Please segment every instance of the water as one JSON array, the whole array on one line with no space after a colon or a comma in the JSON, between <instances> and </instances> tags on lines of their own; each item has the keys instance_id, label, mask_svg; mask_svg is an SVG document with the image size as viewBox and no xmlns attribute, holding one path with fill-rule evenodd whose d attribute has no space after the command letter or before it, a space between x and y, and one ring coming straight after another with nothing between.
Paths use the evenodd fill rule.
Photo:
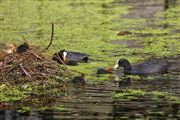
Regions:
<instances>
[{"instance_id":1,"label":"water","mask_svg":"<svg viewBox=\"0 0 180 120\"><path fill-rule=\"evenodd\" d=\"M112 99L112 92L117 91L123 90L129 88L133 89L137 89L149 91L160 91L172 93L173 95L180 96L179 91L180 90L179 85L179 78L175 79L171 79L167 80L160 79L156 80L131 80L131 83L124 83L122 87L122 83L114 82L108 81L110 82L99 83L95 85L86 85L85 87L79 88L70 87L67 93L68 98L57 97L55 100L48 100L49 102L42 103L46 105L48 104L52 105L56 104L60 104L64 106L65 110L61 112L59 111L54 111L49 109L42 111L37 112L35 108L29 112L22 114L16 112L11 110L7 110L1 111L0 119L58 119L69 120L74 119L89 120L93 119L104 120L122 119L129 118L135 119L135 118L158 119L177 119L179 116L179 112L178 104L174 103L171 101L157 100L153 100L147 96L145 98L141 98L137 100L131 100L125 99L125 101L118 101ZM46 97L44 100L46 101ZM28 103L31 104L33 103Z\"/></svg>"},{"instance_id":2,"label":"water","mask_svg":"<svg viewBox=\"0 0 180 120\"><path fill-rule=\"evenodd\" d=\"M120 101L112 98L112 95L117 92L127 89L137 89L149 92L153 91L166 92L170 93L175 96L180 97L180 75L170 75L170 77L163 77L161 76L155 79L146 80L146 78L142 78L139 80L132 79L125 82L118 81L113 79L109 79L105 81L101 82L93 83L87 83L87 85L83 87L78 88L74 86L68 86L66 93L58 93L55 95L51 96L51 94L43 96L38 96L38 98L41 102L37 106L33 100L32 102L30 98L27 103L21 103L19 100L17 103L1 104L0 108L4 108L0 112L0 119L5 120L43 120L41 119L50 120L54 119L71 120L108 120L131 119L171 119L178 120L180 117L180 113L179 109L180 105L170 100L166 100L162 99L155 100L151 98L152 96L139 97L139 99L135 100L125 99L124 101ZM164 7L163 0L129 0L126 2L117 2L117 4L131 4L135 7L131 8L130 13L124 16L125 18L132 19L142 18L149 19L153 19L153 15L157 12L164 11ZM15 110L18 104L22 104L26 106L33 104L32 109L28 112L20 113ZM42 110L37 111L36 107L42 106L53 106L55 105L60 105L64 107L64 111L50 109ZM137 43L131 44L133 43L123 42L121 40L121 44L123 43L127 45L131 48L137 47L138 48L143 47ZM39 32L37 36L41 36L41 32ZM51 90L48 91L51 92ZM36 96L33 97L36 98Z\"/></svg>"}]
</instances>

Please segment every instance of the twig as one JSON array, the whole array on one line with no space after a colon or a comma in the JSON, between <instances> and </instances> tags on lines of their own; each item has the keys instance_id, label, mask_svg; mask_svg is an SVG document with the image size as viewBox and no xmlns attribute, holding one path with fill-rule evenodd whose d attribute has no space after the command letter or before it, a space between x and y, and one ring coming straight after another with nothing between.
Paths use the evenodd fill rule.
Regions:
<instances>
[{"instance_id":1,"label":"twig","mask_svg":"<svg viewBox=\"0 0 180 120\"><path fill-rule=\"evenodd\" d=\"M60 57L58 53L57 56L54 56L67 68L66 64L64 62Z\"/></svg>"},{"instance_id":2,"label":"twig","mask_svg":"<svg viewBox=\"0 0 180 120\"><path fill-rule=\"evenodd\" d=\"M18 66L16 65L15 65L3 76L6 76Z\"/></svg>"},{"instance_id":3,"label":"twig","mask_svg":"<svg viewBox=\"0 0 180 120\"><path fill-rule=\"evenodd\" d=\"M25 37L23 36L22 36L24 41L27 41Z\"/></svg>"},{"instance_id":4,"label":"twig","mask_svg":"<svg viewBox=\"0 0 180 120\"><path fill-rule=\"evenodd\" d=\"M29 52L37 58L41 60L43 60L43 58L42 58L36 54L32 52Z\"/></svg>"},{"instance_id":5,"label":"twig","mask_svg":"<svg viewBox=\"0 0 180 120\"><path fill-rule=\"evenodd\" d=\"M11 67L13 66L11 65L5 65L7 66L2 66L0 69L1 70Z\"/></svg>"},{"instance_id":6,"label":"twig","mask_svg":"<svg viewBox=\"0 0 180 120\"><path fill-rule=\"evenodd\" d=\"M18 64L21 69L25 74L27 76L30 78L31 78L31 75L23 68L22 64Z\"/></svg>"},{"instance_id":7,"label":"twig","mask_svg":"<svg viewBox=\"0 0 180 120\"><path fill-rule=\"evenodd\" d=\"M44 50L48 50L52 43L54 35L54 23L52 23L52 27L51 36L50 42L46 49Z\"/></svg>"}]
</instances>

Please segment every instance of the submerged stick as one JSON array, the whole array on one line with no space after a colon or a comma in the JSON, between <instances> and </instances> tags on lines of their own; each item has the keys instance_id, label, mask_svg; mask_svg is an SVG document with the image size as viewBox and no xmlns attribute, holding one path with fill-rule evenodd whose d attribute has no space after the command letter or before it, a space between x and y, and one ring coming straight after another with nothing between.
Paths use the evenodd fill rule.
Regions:
<instances>
[{"instance_id":1,"label":"submerged stick","mask_svg":"<svg viewBox=\"0 0 180 120\"><path fill-rule=\"evenodd\" d=\"M52 27L51 36L50 42L46 49L44 50L48 50L51 45L53 41L54 33L54 23L52 23Z\"/></svg>"}]
</instances>

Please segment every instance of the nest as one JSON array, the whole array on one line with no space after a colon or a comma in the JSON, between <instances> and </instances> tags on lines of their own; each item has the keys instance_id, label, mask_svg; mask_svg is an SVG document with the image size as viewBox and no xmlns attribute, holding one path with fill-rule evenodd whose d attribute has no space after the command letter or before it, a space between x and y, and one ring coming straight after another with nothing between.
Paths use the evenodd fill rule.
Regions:
<instances>
[{"instance_id":1,"label":"nest","mask_svg":"<svg viewBox=\"0 0 180 120\"><path fill-rule=\"evenodd\" d=\"M41 55L34 53L36 52L30 51L26 51L28 52L18 53L14 53L6 55L0 62L0 79L1 83L3 82L7 82L8 80L8 83L14 81L33 81L37 80L56 79L61 79L63 80L64 78L71 77L72 75L72 74L65 66L59 65L55 62L50 59L45 58Z\"/></svg>"}]
</instances>

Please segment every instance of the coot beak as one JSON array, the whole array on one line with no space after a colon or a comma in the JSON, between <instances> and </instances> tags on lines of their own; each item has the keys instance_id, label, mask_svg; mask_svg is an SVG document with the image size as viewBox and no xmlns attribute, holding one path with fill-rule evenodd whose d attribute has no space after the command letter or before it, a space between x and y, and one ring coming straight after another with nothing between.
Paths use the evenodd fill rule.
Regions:
<instances>
[{"instance_id":1,"label":"coot beak","mask_svg":"<svg viewBox=\"0 0 180 120\"><path fill-rule=\"evenodd\" d=\"M115 70L119 68L119 65L117 63L114 67L114 71Z\"/></svg>"},{"instance_id":2,"label":"coot beak","mask_svg":"<svg viewBox=\"0 0 180 120\"><path fill-rule=\"evenodd\" d=\"M115 63L114 70L115 70L119 68L119 60L117 60L116 65Z\"/></svg>"}]
</instances>

